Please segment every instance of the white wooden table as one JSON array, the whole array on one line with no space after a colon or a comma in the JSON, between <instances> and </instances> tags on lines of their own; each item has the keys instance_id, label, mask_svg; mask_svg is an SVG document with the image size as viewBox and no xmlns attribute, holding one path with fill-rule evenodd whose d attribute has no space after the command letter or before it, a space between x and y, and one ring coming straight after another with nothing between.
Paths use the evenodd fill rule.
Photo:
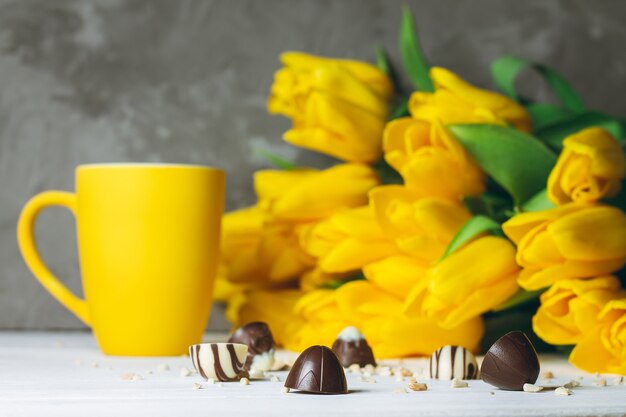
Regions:
<instances>
[{"instance_id":1,"label":"white wooden table","mask_svg":"<svg viewBox=\"0 0 626 417\"><path fill-rule=\"evenodd\" d=\"M87 417L110 416L122 417L197 416L326 416L385 416L389 417L416 416L626 416L626 385L613 385L615 377L606 376L610 386L598 387L592 385L595 376L576 371L560 357L542 357L542 371L552 371L556 377L554 382L563 383L582 376L582 386L574 389L574 394L568 397L556 396L552 390L538 393L510 392L497 390L481 381L470 381L469 388L452 389L447 381L427 381L429 391L400 393L393 391L407 386L406 382L397 381L395 377L375 376L375 383L360 381L357 375L347 374L350 394L330 396L280 392L287 372L275 372L281 382L254 379L249 387L235 383L225 383L221 386L207 384L197 376L181 376L180 367L192 368L190 360L184 357L150 358L132 358L108 357L100 354L91 335L87 333L30 333L0 332L0 417L38 416L55 417ZM403 360L402 365L414 371L424 372L427 363L424 359ZM128 373L140 374L143 380L125 380L120 377ZM279 352L284 360L293 360L293 353ZM388 365L397 366L400 361L384 361ZM202 383L202 389L193 389L194 383ZM215 340L219 335L208 335L206 339Z\"/></svg>"}]
</instances>

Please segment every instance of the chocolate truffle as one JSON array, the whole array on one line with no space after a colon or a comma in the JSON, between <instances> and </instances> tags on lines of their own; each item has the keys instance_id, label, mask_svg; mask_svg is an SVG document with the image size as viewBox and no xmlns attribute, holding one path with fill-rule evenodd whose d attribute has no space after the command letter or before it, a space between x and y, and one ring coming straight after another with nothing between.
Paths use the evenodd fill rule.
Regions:
<instances>
[{"instance_id":1,"label":"chocolate truffle","mask_svg":"<svg viewBox=\"0 0 626 417\"><path fill-rule=\"evenodd\" d=\"M451 380L455 378L463 380L468 379L477 379L478 367L475 357L470 351L461 346L447 345L438 349L431 355L429 367L430 371L430 379Z\"/></svg>"},{"instance_id":2,"label":"chocolate truffle","mask_svg":"<svg viewBox=\"0 0 626 417\"><path fill-rule=\"evenodd\" d=\"M243 377L247 377L248 373L244 368L244 363L248 352L248 348L245 344L223 343L203 343L189 346L189 353L196 371L206 380L210 378L221 381L229 381L238 380Z\"/></svg>"},{"instance_id":3,"label":"chocolate truffle","mask_svg":"<svg viewBox=\"0 0 626 417\"><path fill-rule=\"evenodd\" d=\"M331 349L326 346L316 345L308 348L297 358L290 371L286 379L284 387L312 393L331 394L343 394L348 392L347 384L345 374L342 366L338 359Z\"/></svg>"},{"instance_id":4,"label":"chocolate truffle","mask_svg":"<svg viewBox=\"0 0 626 417\"><path fill-rule=\"evenodd\" d=\"M361 368L369 364L376 366L376 364L372 350L361 332L356 327L348 326L342 330L332 345L332 350L337 356L344 367L348 367L353 364L358 364Z\"/></svg>"},{"instance_id":5,"label":"chocolate truffle","mask_svg":"<svg viewBox=\"0 0 626 417\"><path fill-rule=\"evenodd\" d=\"M234 343L240 343L248 346L248 355L245 364L245 369L250 370L269 371L272 367L274 363L275 344L270 330L267 324L263 322L250 322L239 328L229 337L229 342Z\"/></svg>"},{"instance_id":6,"label":"chocolate truffle","mask_svg":"<svg viewBox=\"0 0 626 417\"><path fill-rule=\"evenodd\" d=\"M480 369L482 379L486 382L494 386L504 390L523 390L524 383L534 384L538 377L540 370L539 361L535 350L532 344L526 335L520 331L513 331L505 335L496 341L487 352L484 358Z\"/></svg>"}]
</instances>

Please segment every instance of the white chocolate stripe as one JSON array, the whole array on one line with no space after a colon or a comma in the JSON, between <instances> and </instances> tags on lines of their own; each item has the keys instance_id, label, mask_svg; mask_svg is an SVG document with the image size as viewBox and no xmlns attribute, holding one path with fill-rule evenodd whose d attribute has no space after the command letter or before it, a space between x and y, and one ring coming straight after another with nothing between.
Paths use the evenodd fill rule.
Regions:
<instances>
[{"instance_id":1,"label":"white chocolate stripe","mask_svg":"<svg viewBox=\"0 0 626 417\"><path fill-rule=\"evenodd\" d=\"M430 372L431 378L444 379L448 380L453 378L466 379L472 379L477 377L477 364L472 353L463 347L446 345L442 347L433 353L430 362Z\"/></svg>"},{"instance_id":2,"label":"white chocolate stripe","mask_svg":"<svg viewBox=\"0 0 626 417\"><path fill-rule=\"evenodd\" d=\"M247 356L248 346L241 344L217 343L208 343L191 346L190 351L193 365L199 373L207 378L212 378L216 380L228 380L237 378L241 372ZM235 360L231 357L231 353L228 348L230 344L237 359ZM234 363L242 366L238 369L234 369Z\"/></svg>"}]
</instances>

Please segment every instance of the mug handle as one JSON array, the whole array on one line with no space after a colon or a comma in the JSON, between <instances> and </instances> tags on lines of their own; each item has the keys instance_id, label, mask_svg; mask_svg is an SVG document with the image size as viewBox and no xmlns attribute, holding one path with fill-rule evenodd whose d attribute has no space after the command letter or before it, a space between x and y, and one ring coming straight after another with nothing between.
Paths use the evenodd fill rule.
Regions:
<instances>
[{"instance_id":1,"label":"mug handle","mask_svg":"<svg viewBox=\"0 0 626 417\"><path fill-rule=\"evenodd\" d=\"M84 323L89 326L90 322L88 307L86 301L78 297L74 294L55 277L42 260L35 243L34 230L35 221L39 213L45 208L51 206L58 206L67 207L76 217L76 197L73 193L58 191L47 191L38 194L30 199L23 208L18 222L17 235L19 247L26 264L37 279L60 303L73 313Z\"/></svg>"}]
</instances>

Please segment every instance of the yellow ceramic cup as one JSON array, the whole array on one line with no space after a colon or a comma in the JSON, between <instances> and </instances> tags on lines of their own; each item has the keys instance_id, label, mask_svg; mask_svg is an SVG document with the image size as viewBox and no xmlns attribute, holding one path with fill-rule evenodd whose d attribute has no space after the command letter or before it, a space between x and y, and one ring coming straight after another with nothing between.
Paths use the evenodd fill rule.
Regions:
<instances>
[{"instance_id":1,"label":"yellow ceramic cup","mask_svg":"<svg viewBox=\"0 0 626 417\"><path fill-rule=\"evenodd\" d=\"M103 352L112 355L178 355L186 352L189 345L200 342L210 314L213 283L217 265L220 225L223 209L224 171L201 166L156 164L99 164L79 166L76 171L76 193L48 191L36 195L24 207L18 223L18 242L26 263L40 283L61 303L92 329ZM64 206L74 213L77 223L79 255L85 299L80 299L66 288L50 271L42 261L34 242L34 223L39 212L47 206Z\"/></svg>"}]
</instances>

